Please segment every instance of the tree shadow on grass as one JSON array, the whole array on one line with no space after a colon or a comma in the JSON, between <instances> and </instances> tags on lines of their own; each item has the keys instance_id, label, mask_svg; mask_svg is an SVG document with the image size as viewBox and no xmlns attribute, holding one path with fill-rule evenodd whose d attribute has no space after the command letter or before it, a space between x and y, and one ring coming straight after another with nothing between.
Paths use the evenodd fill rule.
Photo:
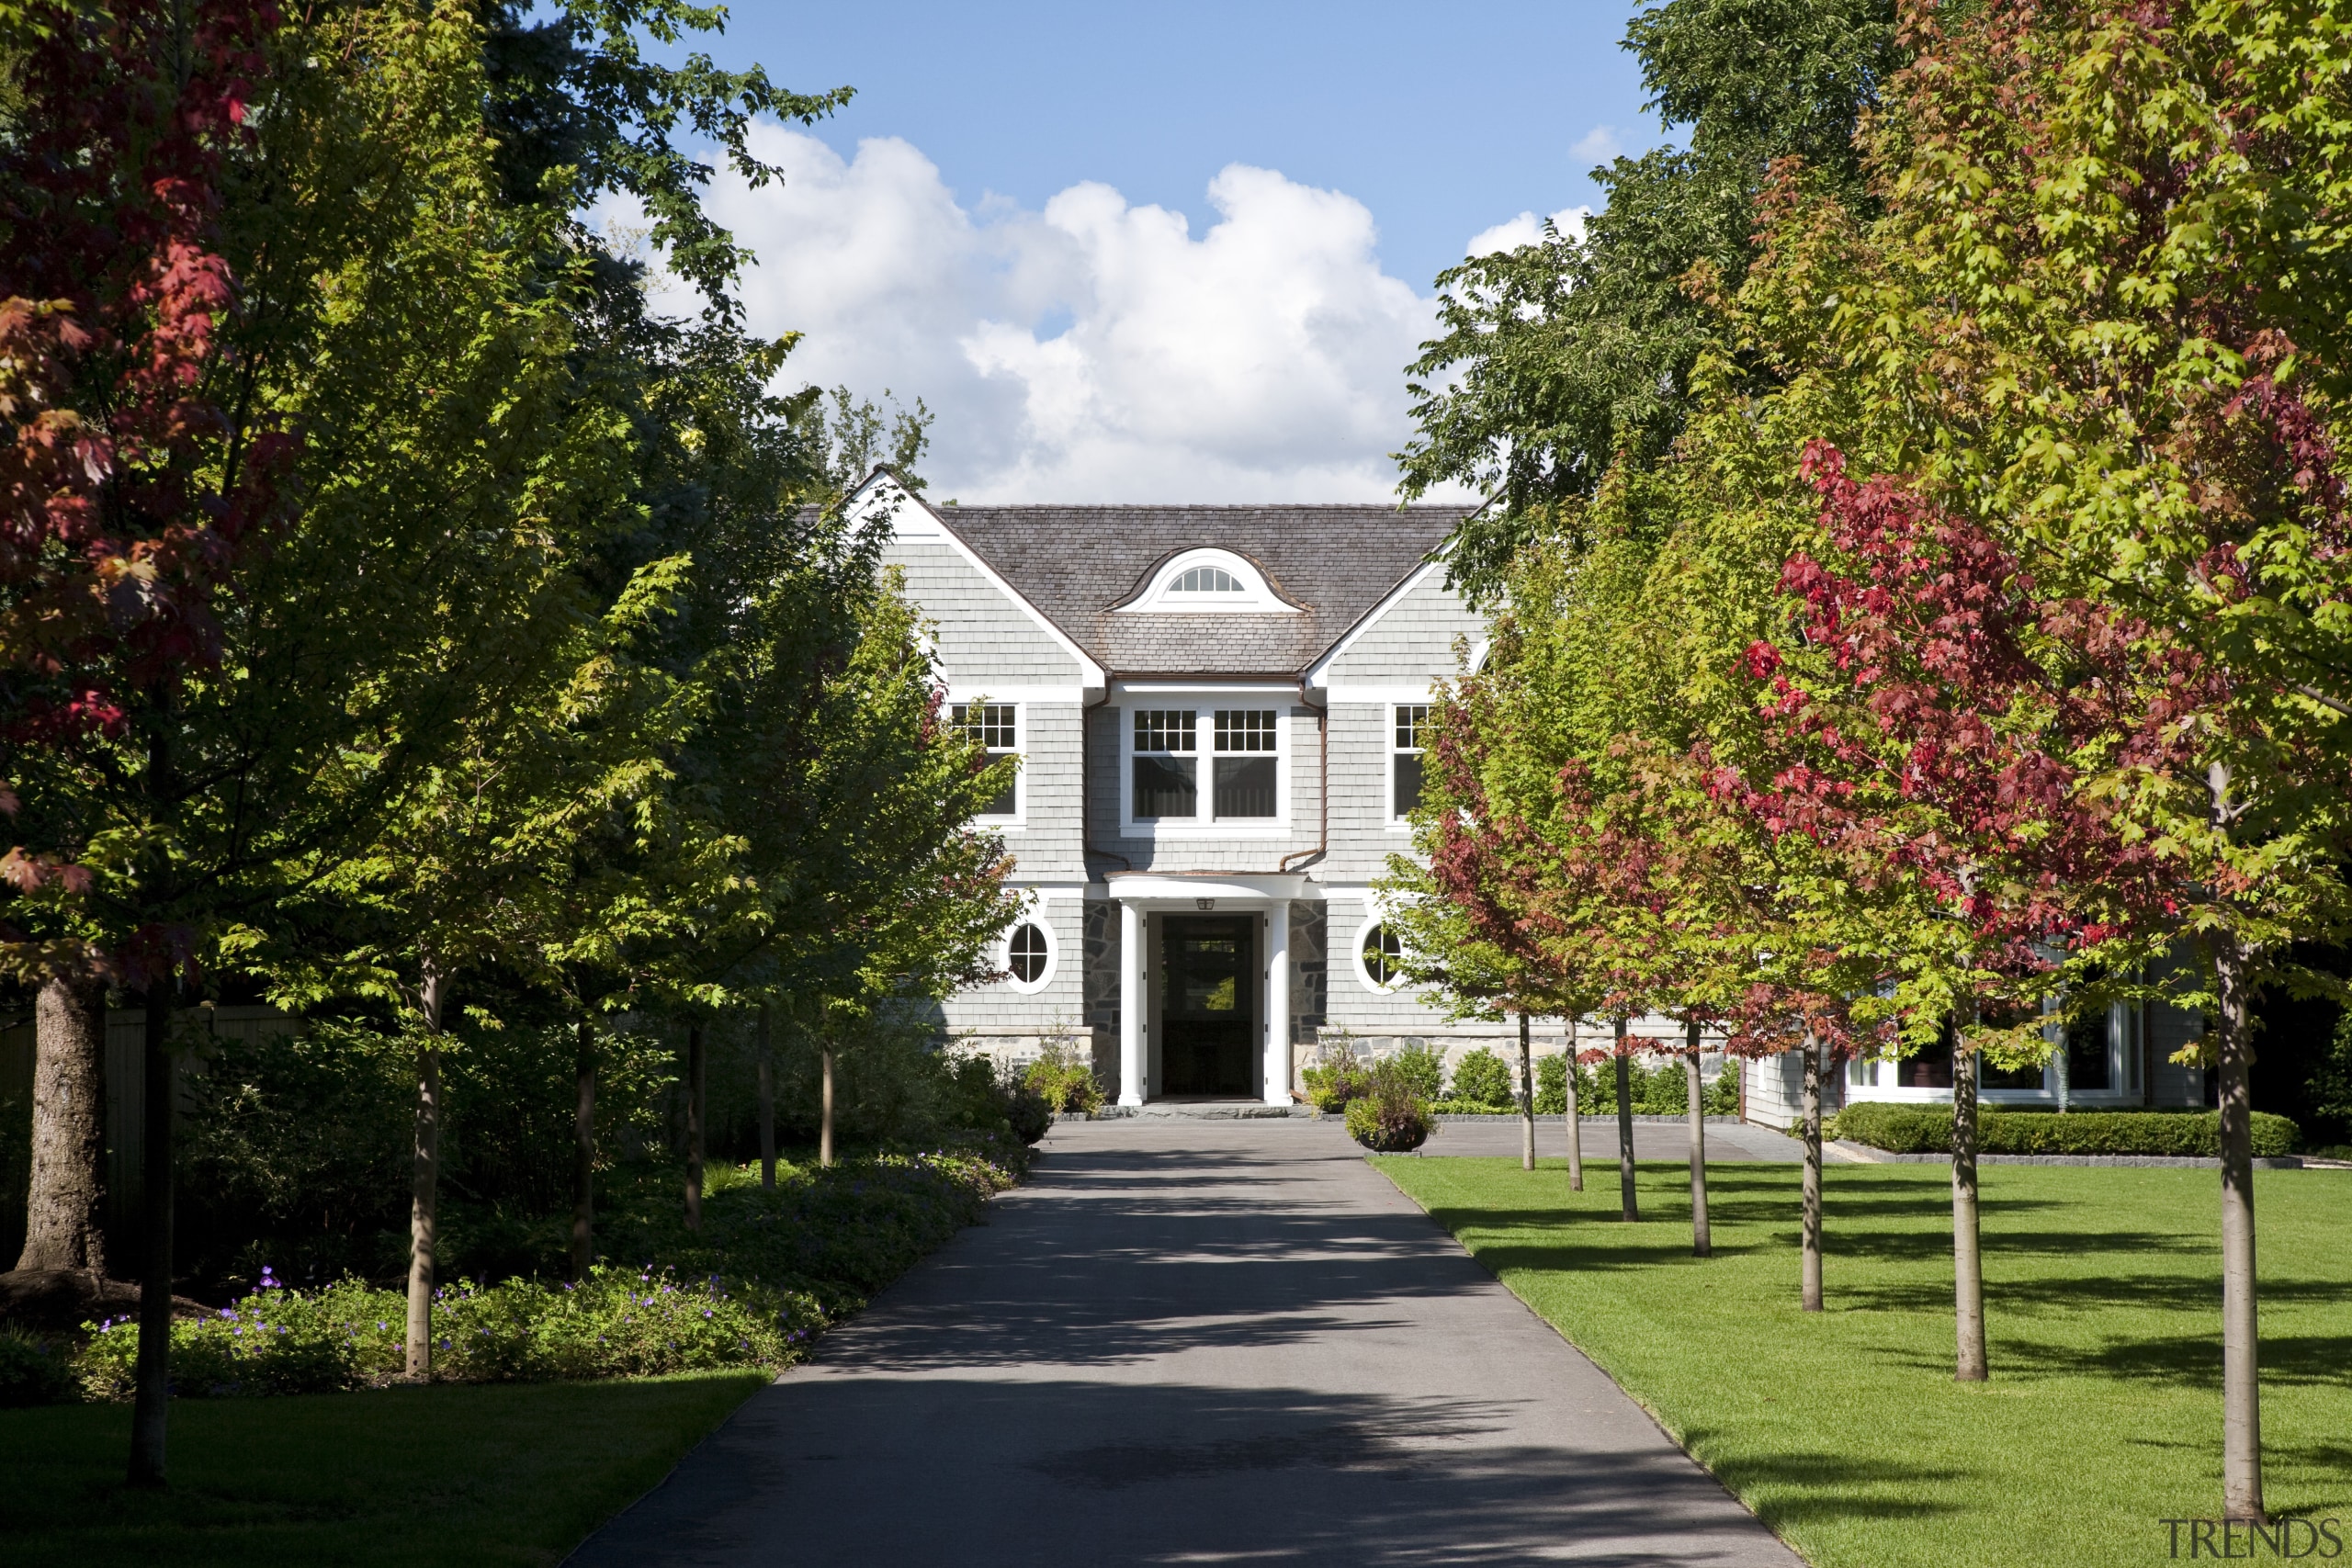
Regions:
<instances>
[{"instance_id":1,"label":"tree shadow on grass","mask_svg":"<svg viewBox=\"0 0 2352 1568\"><path fill-rule=\"evenodd\" d=\"M2151 1273L2087 1275L1987 1281L1987 1311L2037 1314L2054 1312L2075 1315L2111 1307L2171 1312L2218 1312L2222 1297L2218 1266L2210 1277L2185 1277ZM1852 1299L1874 1311L1950 1311L1953 1291L1948 1279L1940 1282L1869 1286L1849 1292ZM2264 1281L2259 1293L2263 1303L2330 1304L2343 1300L2343 1286L2324 1281Z\"/></svg>"},{"instance_id":2,"label":"tree shadow on grass","mask_svg":"<svg viewBox=\"0 0 2352 1568\"><path fill-rule=\"evenodd\" d=\"M2021 1377L2092 1377L2219 1393L2222 1381L2222 1352L2218 1327L2211 1334L2155 1336L2106 1336L2097 1344L2081 1345L2004 1338L1998 1357ZM2352 1388L2352 1335L2272 1336L2263 1335L2257 1359L2262 1383L2270 1387Z\"/></svg>"},{"instance_id":3,"label":"tree shadow on grass","mask_svg":"<svg viewBox=\"0 0 2352 1568\"><path fill-rule=\"evenodd\" d=\"M1847 1453L1815 1452L1716 1458L1710 1467L1768 1522L1777 1527L1849 1518L1924 1518L1961 1512L1960 1505L1920 1495L1925 1488L1972 1480L1973 1472L1952 1466L1926 1466ZM1687 1435L1692 1451L1706 1452L1713 1444L1712 1428L1692 1427Z\"/></svg>"}]
</instances>

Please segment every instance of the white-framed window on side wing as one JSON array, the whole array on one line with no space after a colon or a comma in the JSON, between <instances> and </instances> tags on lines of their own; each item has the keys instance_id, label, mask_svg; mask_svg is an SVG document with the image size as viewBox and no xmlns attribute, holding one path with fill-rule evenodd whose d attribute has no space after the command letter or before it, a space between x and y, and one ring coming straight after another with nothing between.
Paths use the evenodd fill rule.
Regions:
<instances>
[{"instance_id":1,"label":"white-framed window on side wing","mask_svg":"<svg viewBox=\"0 0 2352 1568\"><path fill-rule=\"evenodd\" d=\"M1393 705L1388 765L1388 819L1392 826L1403 827L1421 799L1424 775L1425 742L1430 724L1430 704L1401 704Z\"/></svg>"},{"instance_id":2,"label":"white-framed window on side wing","mask_svg":"<svg viewBox=\"0 0 2352 1568\"><path fill-rule=\"evenodd\" d=\"M1280 719L1278 710L1263 709L1214 709L1212 813L1218 821L1270 821L1280 816Z\"/></svg>"},{"instance_id":3,"label":"white-framed window on side wing","mask_svg":"<svg viewBox=\"0 0 2352 1568\"><path fill-rule=\"evenodd\" d=\"M1170 820L1196 821L1200 815L1197 713L1181 709L1138 709L1134 711L1130 786L1131 818L1138 823Z\"/></svg>"},{"instance_id":4,"label":"white-framed window on side wing","mask_svg":"<svg viewBox=\"0 0 2352 1568\"><path fill-rule=\"evenodd\" d=\"M1016 771L999 795L983 807L978 816L981 821L1014 821L1020 818L1022 779L1018 762L1021 753L1018 704L954 704L950 710L950 723L987 750L991 764L1005 757L1016 758Z\"/></svg>"}]
</instances>

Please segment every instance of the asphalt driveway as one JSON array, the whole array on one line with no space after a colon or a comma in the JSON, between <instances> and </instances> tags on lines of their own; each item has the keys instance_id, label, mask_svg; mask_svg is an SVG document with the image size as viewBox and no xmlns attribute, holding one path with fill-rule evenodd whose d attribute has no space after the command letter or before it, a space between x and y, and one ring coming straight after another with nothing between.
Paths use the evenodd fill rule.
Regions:
<instances>
[{"instance_id":1,"label":"asphalt driveway","mask_svg":"<svg viewBox=\"0 0 2352 1568\"><path fill-rule=\"evenodd\" d=\"M651 1494L586 1542L571 1561L582 1565L1404 1564L1553 1562L1795 1567L1798 1560L1672 1444L1638 1408L1368 1166L1330 1121L1075 1122L1057 1129L1035 1178L824 1342L819 1356L752 1398Z\"/></svg>"}]
</instances>

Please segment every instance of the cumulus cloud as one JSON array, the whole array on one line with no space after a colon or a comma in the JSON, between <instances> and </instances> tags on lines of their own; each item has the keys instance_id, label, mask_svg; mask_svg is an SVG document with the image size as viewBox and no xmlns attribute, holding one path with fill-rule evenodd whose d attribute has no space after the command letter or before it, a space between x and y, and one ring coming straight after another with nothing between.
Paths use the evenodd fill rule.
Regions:
<instances>
[{"instance_id":1,"label":"cumulus cloud","mask_svg":"<svg viewBox=\"0 0 2352 1568\"><path fill-rule=\"evenodd\" d=\"M1519 248L1540 241L1544 219L1529 209L1502 223L1492 226L1476 235L1465 244L1464 255L1473 257ZM1549 220L1564 237L1580 238L1592 210L1589 206L1578 206L1550 213Z\"/></svg>"},{"instance_id":2,"label":"cumulus cloud","mask_svg":"<svg viewBox=\"0 0 2352 1568\"><path fill-rule=\"evenodd\" d=\"M1624 150L1614 127L1597 124L1570 147L1570 156L1587 166L1608 164L1622 154Z\"/></svg>"},{"instance_id":3,"label":"cumulus cloud","mask_svg":"<svg viewBox=\"0 0 2352 1568\"><path fill-rule=\"evenodd\" d=\"M1380 500L1394 492L1387 456L1410 434L1402 368L1432 328L1433 301L1380 268L1373 215L1357 200L1237 163L1206 187L1215 219L1198 232L1182 213L1130 203L1105 184L1073 185L1034 212L997 198L962 205L926 157L900 139L866 140L848 160L814 138L769 125L754 133L757 155L784 170L785 181L754 190L727 173L715 177L707 204L758 259L741 290L752 331L805 333L787 366L788 379L924 400L937 415L930 469L935 495L969 501Z\"/></svg>"}]
</instances>

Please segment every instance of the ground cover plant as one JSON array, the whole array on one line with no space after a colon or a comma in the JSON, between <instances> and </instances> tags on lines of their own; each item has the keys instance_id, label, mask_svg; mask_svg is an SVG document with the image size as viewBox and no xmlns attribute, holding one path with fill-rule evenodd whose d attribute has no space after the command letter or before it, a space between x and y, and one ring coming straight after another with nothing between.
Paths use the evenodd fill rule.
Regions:
<instances>
[{"instance_id":1,"label":"ground cover plant","mask_svg":"<svg viewBox=\"0 0 2352 1568\"><path fill-rule=\"evenodd\" d=\"M1380 1159L1374 1162L1510 1287L1622 1384L1768 1524L1820 1568L2063 1568L2166 1559L2165 1518L2214 1517L2222 1458L2220 1247L2211 1175L2196 1169L1992 1167L1982 1176L1991 1382L1954 1382L1949 1174L1938 1167L1832 1167L1826 1174L1826 1311L1805 1314L1796 1301L1799 1171L1790 1167L1718 1164L1708 1168L1713 1257L1690 1256L1686 1176L1679 1164L1642 1167L1643 1223L1619 1221L1614 1192L1570 1193L1559 1161L1525 1173L1515 1159ZM2263 1224L2263 1431L2272 1514L2340 1517L2352 1506L2352 1253L2343 1245L2352 1178L2318 1170L2256 1173Z\"/></svg>"},{"instance_id":2,"label":"ground cover plant","mask_svg":"<svg viewBox=\"0 0 2352 1568\"><path fill-rule=\"evenodd\" d=\"M435 1381L485 1382L634 1377L738 1367L779 1371L804 1357L822 1332L980 1214L988 1198L1013 1182L1024 1156L1009 1140L992 1155L971 1152L868 1156L826 1168L781 1166L775 1189L763 1189L755 1167L713 1168L698 1232L684 1228L671 1200L674 1172L639 1172L605 1229L609 1258L579 1281L540 1277L451 1283L434 1292L431 1320ZM183 1398L296 1394L386 1386L405 1374L406 1294L347 1276L318 1289L295 1289L266 1271L257 1288L205 1316L174 1324L173 1393ZM127 1319L107 1321L85 1341L0 1340L0 1405L68 1400L123 1401L133 1393L138 1325Z\"/></svg>"},{"instance_id":3,"label":"ground cover plant","mask_svg":"<svg viewBox=\"0 0 2352 1568\"><path fill-rule=\"evenodd\" d=\"M120 1404L73 1405L0 1411L0 1564L170 1564L176 1568L239 1568L260 1562L390 1565L553 1563L598 1524L657 1483L682 1455L767 1380L760 1371L725 1371L620 1381L492 1386L441 1385L275 1399L176 1402L173 1413L173 1487L164 1492L130 1491L120 1483L130 1411Z\"/></svg>"}]
</instances>

